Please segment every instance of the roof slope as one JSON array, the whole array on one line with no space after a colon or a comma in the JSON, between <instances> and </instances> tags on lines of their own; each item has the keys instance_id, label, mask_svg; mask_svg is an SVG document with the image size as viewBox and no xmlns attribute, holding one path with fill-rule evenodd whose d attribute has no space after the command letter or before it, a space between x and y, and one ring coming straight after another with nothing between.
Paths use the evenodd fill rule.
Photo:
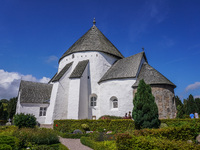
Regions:
<instances>
[{"instance_id":1,"label":"roof slope","mask_svg":"<svg viewBox=\"0 0 200 150\"><path fill-rule=\"evenodd\" d=\"M135 78L137 74L140 64L141 61L143 56L144 56L146 60L146 57L144 52L143 52L136 54L132 56L125 58L119 60L111 66L111 67L104 75L100 80L99 82L105 81L108 80L116 79L129 78Z\"/></svg>"},{"instance_id":2,"label":"roof slope","mask_svg":"<svg viewBox=\"0 0 200 150\"><path fill-rule=\"evenodd\" d=\"M159 72L148 64L149 63L144 62L146 63L143 63L143 64L137 79L133 86L133 87L137 87L139 83L140 80L144 79L145 83L148 84L152 85L155 84L166 84L171 85L175 87L177 86L174 84Z\"/></svg>"},{"instance_id":3,"label":"roof slope","mask_svg":"<svg viewBox=\"0 0 200 150\"><path fill-rule=\"evenodd\" d=\"M20 89L21 93L20 98L20 103L48 103L50 99L52 88L52 84L48 84L35 82L27 81L22 80L20 84Z\"/></svg>"},{"instance_id":4,"label":"roof slope","mask_svg":"<svg viewBox=\"0 0 200 150\"><path fill-rule=\"evenodd\" d=\"M70 78L80 78L82 75L89 61L90 60L82 60L84 61L80 61L77 65L73 71L70 76Z\"/></svg>"},{"instance_id":5,"label":"roof slope","mask_svg":"<svg viewBox=\"0 0 200 150\"><path fill-rule=\"evenodd\" d=\"M64 53L60 59L60 60L64 57L71 54L76 52L91 51L98 51L110 54L120 58L123 58L123 56L115 46L108 40L98 28L94 25L78 40Z\"/></svg>"},{"instance_id":6,"label":"roof slope","mask_svg":"<svg viewBox=\"0 0 200 150\"><path fill-rule=\"evenodd\" d=\"M57 72L56 76L53 77L52 82L55 82L60 80L60 79L66 72L71 66L73 63L73 62L66 64L64 68L58 73Z\"/></svg>"}]
</instances>

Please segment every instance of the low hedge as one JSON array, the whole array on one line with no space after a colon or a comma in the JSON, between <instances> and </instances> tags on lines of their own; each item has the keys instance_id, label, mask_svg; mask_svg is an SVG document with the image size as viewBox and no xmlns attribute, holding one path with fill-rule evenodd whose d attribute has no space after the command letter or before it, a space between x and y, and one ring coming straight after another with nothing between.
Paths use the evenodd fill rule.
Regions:
<instances>
[{"instance_id":1,"label":"low hedge","mask_svg":"<svg viewBox=\"0 0 200 150\"><path fill-rule=\"evenodd\" d=\"M183 126L189 124L191 124L200 123L200 119L161 119L161 123L165 123L169 126L167 127L176 127Z\"/></svg>"},{"instance_id":2,"label":"low hedge","mask_svg":"<svg viewBox=\"0 0 200 150\"><path fill-rule=\"evenodd\" d=\"M198 150L200 149L200 145L190 144L184 141L178 140L170 140L166 138L159 138L148 136L143 136L135 137L135 136L119 134L117 137L116 143L117 147L118 150L128 150L132 149L137 150L143 150L156 149L161 150L166 149L183 150L190 150L188 149Z\"/></svg>"},{"instance_id":3,"label":"low hedge","mask_svg":"<svg viewBox=\"0 0 200 150\"><path fill-rule=\"evenodd\" d=\"M119 131L123 132L127 130L133 130L134 128L134 121L129 119L125 119L109 120L88 120L90 119L76 120L70 119L68 120L55 120L54 123L54 130L67 133L72 133L75 129L79 129L83 131L84 133L84 129L80 126L83 124L87 124L89 126L89 130L92 131L101 131L101 132L105 129L108 131Z\"/></svg>"},{"instance_id":4,"label":"low hedge","mask_svg":"<svg viewBox=\"0 0 200 150\"><path fill-rule=\"evenodd\" d=\"M12 148L16 148L16 147L18 144L18 139L12 136L1 135L0 138L0 146L2 143L4 147L7 145L11 146Z\"/></svg>"},{"instance_id":5,"label":"low hedge","mask_svg":"<svg viewBox=\"0 0 200 150\"><path fill-rule=\"evenodd\" d=\"M91 137L81 137L80 141L81 141L82 144L87 146L95 150L117 150L117 149L116 145L114 141L107 141L101 142L97 142L91 139L89 138Z\"/></svg>"},{"instance_id":6,"label":"low hedge","mask_svg":"<svg viewBox=\"0 0 200 150\"><path fill-rule=\"evenodd\" d=\"M31 149L38 150L70 150L62 144L53 144L51 145L40 145L32 147L31 148Z\"/></svg>"},{"instance_id":7,"label":"low hedge","mask_svg":"<svg viewBox=\"0 0 200 150\"><path fill-rule=\"evenodd\" d=\"M135 136L149 136L160 137L164 137L170 140L192 140L194 141L196 137L200 132L200 126L199 124L195 124L193 125L188 125L177 127L171 127L159 129L149 129L135 130L134 133Z\"/></svg>"},{"instance_id":8,"label":"low hedge","mask_svg":"<svg viewBox=\"0 0 200 150\"><path fill-rule=\"evenodd\" d=\"M59 143L59 139L56 132L51 129L39 128L23 128L18 130L13 133L13 136L17 137L19 139L20 147L21 148L23 148L27 146L31 143L41 145L45 144L48 145L55 144Z\"/></svg>"},{"instance_id":9,"label":"low hedge","mask_svg":"<svg viewBox=\"0 0 200 150\"><path fill-rule=\"evenodd\" d=\"M10 145L4 144L0 144L0 150L12 150L12 147Z\"/></svg>"}]
</instances>

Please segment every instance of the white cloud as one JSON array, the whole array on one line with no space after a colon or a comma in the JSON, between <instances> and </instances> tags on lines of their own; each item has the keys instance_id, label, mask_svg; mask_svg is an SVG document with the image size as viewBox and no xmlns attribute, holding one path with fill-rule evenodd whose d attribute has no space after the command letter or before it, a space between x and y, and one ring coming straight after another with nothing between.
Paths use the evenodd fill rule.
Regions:
<instances>
[{"instance_id":1,"label":"white cloud","mask_svg":"<svg viewBox=\"0 0 200 150\"><path fill-rule=\"evenodd\" d=\"M196 82L193 84L191 84L187 86L185 90L187 91L192 90L199 89L200 87L200 82Z\"/></svg>"},{"instance_id":2,"label":"white cloud","mask_svg":"<svg viewBox=\"0 0 200 150\"><path fill-rule=\"evenodd\" d=\"M53 55L51 56L49 56L46 61L48 63L55 62L56 61L57 62L58 61L58 57Z\"/></svg>"},{"instance_id":3,"label":"white cloud","mask_svg":"<svg viewBox=\"0 0 200 150\"><path fill-rule=\"evenodd\" d=\"M200 95L196 95L196 96L193 97L195 98L200 98Z\"/></svg>"},{"instance_id":4,"label":"white cloud","mask_svg":"<svg viewBox=\"0 0 200 150\"><path fill-rule=\"evenodd\" d=\"M13 97L16 97L18 93L20 83L21 79L23 80L37 82L47 83L50 79L51 78L44 77L41 79L36 79L38 78L31 76L33 75L23 75L19 73L15 72L8 72L0 69L0 99L4 99L2 98L9 99Z\"/></svg>"}]
</instances>

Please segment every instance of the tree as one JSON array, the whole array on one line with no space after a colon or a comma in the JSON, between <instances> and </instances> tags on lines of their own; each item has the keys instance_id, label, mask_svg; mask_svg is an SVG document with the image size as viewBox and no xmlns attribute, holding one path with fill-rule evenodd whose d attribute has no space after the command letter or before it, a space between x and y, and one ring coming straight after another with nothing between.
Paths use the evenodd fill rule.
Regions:
<instances>
[{"instance_id":1,"label":"tree","mask_svg":"<svg viewBox=\"0 0 200 150\"><path fill-rule=\"evenodd\" d=\"M185 102L184 104L185 106L185 113L188 115L192 113L198 112L197 111L198 109L195 103L194 98L191 94L190 94L188 98Z\"/></svg>"},{"instance_id":2,"label":"tree","mask_svg":"<svg viewBox=\"0 0 200 150\"><path fill-rule=\"evenodd\" d=\"M184 107L182 102L178 96L175 96L175 98L177 113L176 118L184 118L185 110L184 112Z\"/></svg>"},{"instance_id":3,"label":"tree","mask_svg":"<svg viewBox=\"0 0 200 150\"><path fill-rule=\"evenodd\" d=\"M157 128L160 126L160 122L158 112L158 108L156 103L155 102L155 98L152 93L150 85L148 85L143 81L145 80L140 80L133 102L134 106L132 113L132 116L134 120L136 129L149 128Z\"/></svg>"},{"instance_id":4,"label":"tree","mask_svg":"<svg viewBox=\"0 0 200 150\"><path fill-rule=\"evenodd\" d=\"M11 118L12 119L16 112L17 98L18 97L13 97L15 98L11 98L9 101L7 109L8 113L8 118Z\"/></svg>"},{"instance_id":5,"label":"tree","mask_svg":"<svg viewBox=\"0 0 200 150\"><path fill-rule=\"evenodd\" d=\"M199 115L200 113L200 98L195 98L195 103L198 109L197 111Z\"/></svg>"}]
</instances>

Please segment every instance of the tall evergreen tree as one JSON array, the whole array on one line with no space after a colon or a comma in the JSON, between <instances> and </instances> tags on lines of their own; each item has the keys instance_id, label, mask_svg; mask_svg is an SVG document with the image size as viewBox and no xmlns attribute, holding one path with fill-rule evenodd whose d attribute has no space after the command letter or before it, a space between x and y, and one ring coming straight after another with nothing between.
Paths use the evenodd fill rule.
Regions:
<instances>
[{"instance_id":1,"label":"tall evergreen tree","mask_svg":"<svg viewBox=\"0 0 200 150\"><path fill-rule=\"evenodd\" d=\"M8 118L12 119L15 114L16 110L17 101L17 97L13 97L15 98L11 98L9 101L7 109L8 113Z\"/></svg>"},{"instance_id":2,"label":"tall evergreen tree","mask_svg":"<svg viewBox=\"0 0 200 150\"><path fill-rule=\"evenodd\" d=\"M195 98L195 103L197 107L198 108L197 113L200 114L200 98Z\"/></svg>"},{"instance_id":3,"label":"tall evergreen tree","mask_svg":"<svg viewBox=\"0 0 200 150\"><path fill-rule=\"evenodd\" d=\"M198 109L195 103L194 98L191 94L190 94L187 100L186 99L185 107L185 111L187 115L191 114L192 113L197 112Z\"/></svg>"},{"instance_id":4,"label":"tall evergreen tree","mask_svg":"<svg viewBox=\"0 0 200 150\"><path fill-rule=\"evenodd\" d=\"M145 80L140 80L133 102L134 106L132 113L132 116L134 120L136 129L149 128L158 128L160 125L160 120L157 118L159 117L158 112L158 108L156 102L155 104L155 99L153 95L152 94L150 85L148 85L143 81Z\"/></svg>"},{"instance_id":5,"label":"tall evergreen tree","mask_svg":"<svg viewBox=\"0 0 200 150\"><path fill-rule=\"evenodd\" d=\"M177 113L176 118L184 118L184 112L185 114L183 103L182 102L178 96L175 96L175 98Z\"/></svg>"}]
</instances>

